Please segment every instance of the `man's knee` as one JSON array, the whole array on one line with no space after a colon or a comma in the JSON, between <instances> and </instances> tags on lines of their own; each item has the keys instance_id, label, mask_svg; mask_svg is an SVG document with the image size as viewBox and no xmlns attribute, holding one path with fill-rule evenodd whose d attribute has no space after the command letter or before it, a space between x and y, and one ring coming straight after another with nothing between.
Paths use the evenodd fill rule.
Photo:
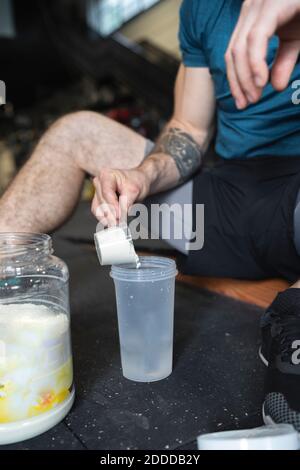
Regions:
<instances>
[{"instance_id":1,"label":"man's knee","mask_svg":"<svg viewBox=\"0 0 300 470\"><path fill-rule=\"evenodd\" d=\"M104 122L107 118L98 113L90 111L80 111L67 114L60 118L51 126L49 130L49 134L54 134L64 138L68 140L75 141L85 137L95 131L96 129L99 133L99 129Z\"/></svg>"},{"instance_id":2,"label":"man's knee","mask_svg":"<svg viewBox=\"0 0 300 470\"><path fill-rule=\"evenodd\" d=\"M93 152L93 148L96 144L98 147L101 134L101 129L103 129L108 118L92 111L79 111L73 113L67 114L53 123L41 139L35 153L35 158L45 158L47 161L50 157L52 162L55 157L63 164L62 157L65 163L71 159L70 163L75 162L77 166L82 167L82 159Z\"/></svg>"}]
</instances>

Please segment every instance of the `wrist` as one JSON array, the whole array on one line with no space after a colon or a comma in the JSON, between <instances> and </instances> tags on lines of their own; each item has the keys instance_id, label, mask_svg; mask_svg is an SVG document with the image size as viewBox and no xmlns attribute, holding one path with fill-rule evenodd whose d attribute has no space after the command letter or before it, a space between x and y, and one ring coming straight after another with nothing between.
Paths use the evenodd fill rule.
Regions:
<instances>
[{"instance_id":1,"label":"wrist","mask_svg":"<svg viewBox=\"0 0 300 470\"><path fill-rule=\"evenodd\" d=\"M142 183L141 187L141 191L139 199L142 200L146 198L147 196L151 194L153 186L154 186L157 179L158 173L155 162L150 158L149 158L143 162L138 168L137 170L141 179Z\"/></svg>"}]
</instances>

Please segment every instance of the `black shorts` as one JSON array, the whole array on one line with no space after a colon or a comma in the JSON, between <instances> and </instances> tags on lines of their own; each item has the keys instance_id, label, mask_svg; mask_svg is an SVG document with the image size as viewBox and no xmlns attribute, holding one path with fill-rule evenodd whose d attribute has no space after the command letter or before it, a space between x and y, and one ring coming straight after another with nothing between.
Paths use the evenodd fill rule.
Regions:
<instances>
[{"instance_id":1,"label":"black shorts","mask_svg":"<svg viewBox=\"0 0 300 470\"><path fill-rule=\"evenodd\" d=\"M243 160L223 161L212 169L205 170L195 176L193 200L194 204L205 204L204 245L202 250L190 252L187 258L182 256L180 264L183 272L196 275L245 279L261 279L273 277L283 277L293 282L300 277L300 260L294 244L294 211L297 195L300 188L300 158L285 157L285 158L274 157Z\"/></svg>"}]
</instances>

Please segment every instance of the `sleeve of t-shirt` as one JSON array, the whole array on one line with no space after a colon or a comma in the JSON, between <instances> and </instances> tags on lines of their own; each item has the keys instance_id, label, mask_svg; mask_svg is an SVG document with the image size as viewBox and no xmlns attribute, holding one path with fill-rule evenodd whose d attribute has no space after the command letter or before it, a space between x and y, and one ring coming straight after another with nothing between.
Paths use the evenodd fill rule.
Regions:
<instances>
[{"instance_id":1,"label":"sleeve of t-shirt","mask_svg":"<svg viewBox=\"0 0 300 470\"><path fill-rule=\"evenodd\" d=\"M207 67L208 65L203 49L203 19L200 14L198 6L201 0L184 0L181 6L180 11L179 41L182 55L182 60L185 66L190 67Z\"/></svg>"}]
</instances>

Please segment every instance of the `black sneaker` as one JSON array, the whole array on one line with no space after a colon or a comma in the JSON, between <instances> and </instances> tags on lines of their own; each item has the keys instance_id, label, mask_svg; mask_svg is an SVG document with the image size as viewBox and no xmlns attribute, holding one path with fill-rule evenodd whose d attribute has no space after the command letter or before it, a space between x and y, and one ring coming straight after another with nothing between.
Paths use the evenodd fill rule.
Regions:
<instances>
[{"instance_id":1,"label":"black sneaker","mask_svg":"<svg viewBox=\"0 0 300 470\"><path fill-rule=\"evenodd\" d=\"M263 316L261 321L262 341L262 346L260 352L260 356L267 368L265 384L265 397L263 407L263 416L265 424L274 424L285 423L292 424L299 433L300 431L300 289L292 288L279 294Z\"/></svg>"}]
</instances>

